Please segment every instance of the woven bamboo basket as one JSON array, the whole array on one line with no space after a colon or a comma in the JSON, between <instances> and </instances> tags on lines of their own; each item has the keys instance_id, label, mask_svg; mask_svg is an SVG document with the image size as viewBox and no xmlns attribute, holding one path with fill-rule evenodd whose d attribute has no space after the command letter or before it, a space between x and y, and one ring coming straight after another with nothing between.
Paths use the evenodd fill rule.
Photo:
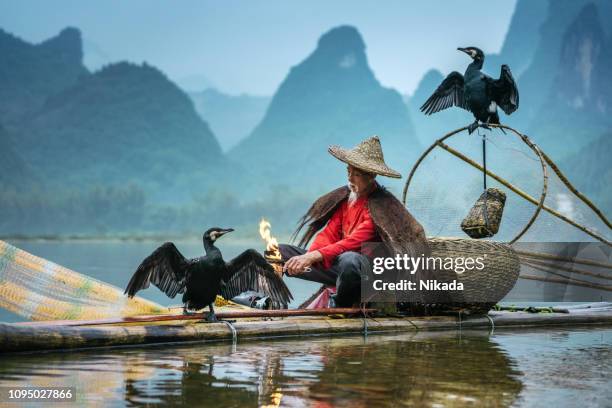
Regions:
<instances>
[{"instance_id":1,"label":"woven bamboo basket","mask_svg":"<svg viewBox=\"0 0 612 408\"><path fill-rule=\"evenodd\" d=\"M507 244L489 241L480 241L472 239L456 238L443 238L437 237L429 239L431 251L431 257L450 258L475 258L482 257L484 266L481 270L476 269L466 270L462 273L457 273L448 270L436 271L436 279L442 281L450 283L454 280L463 284L463 291L449 291L449 302L446 306L450 309L458 308L475 313L485 312L506 296L513 287L518 279L520 268L519 258L513 249Z\"/></svg>"},{"instance_id":2,"label":"woven bamboo basket","mask_svg":"<svg viewBox=\"0 0 612 408\"><path fill-rule=\"evenodd\" d=\"M489 188L484 191L461 224L462 230L469 236L475 239L491 237L498 232L501 222L506 196L504 192L495 188Z\"/></svg>"}]
</instances>

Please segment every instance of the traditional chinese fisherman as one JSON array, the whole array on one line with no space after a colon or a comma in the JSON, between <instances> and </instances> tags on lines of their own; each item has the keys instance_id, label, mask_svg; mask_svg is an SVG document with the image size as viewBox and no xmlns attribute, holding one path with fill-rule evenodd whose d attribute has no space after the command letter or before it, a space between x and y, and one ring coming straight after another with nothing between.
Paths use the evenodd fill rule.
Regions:
<instances>
[{"instance_id":1,"label":"traditional chinese fisherman","mask_svg":"<svg viewBox=\"0 0 612 408\"><path fill-rule=\"evenodd\" d=\"M399 201L375 180L377 175L401 179L400 174L385 163L379 137L374 135L352 149L346 149L332 145L328 150L334 157L347 164L348 185L336 189L318 198L300 221L295 237L306 225L306 229L297 246L283 244L279 246L287 275L336 287L337 292L330 302L330 306L349 307L360 302L361 284L370 267L372 253L366 253L364 244L378 242L388 256L402 255L419 256L427 246L424 229ZM414 302L426 302L416 292ZM306 251L305 246L316 235L315 239Z\"/></svg>"}]
</instances>

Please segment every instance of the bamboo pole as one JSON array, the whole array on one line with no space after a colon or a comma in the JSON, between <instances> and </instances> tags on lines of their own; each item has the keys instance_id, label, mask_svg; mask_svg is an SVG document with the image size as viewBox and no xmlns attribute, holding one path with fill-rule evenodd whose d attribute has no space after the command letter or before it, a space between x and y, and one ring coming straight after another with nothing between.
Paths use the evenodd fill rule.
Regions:
<instances>
[{"instance_id":1,"label":"bamboo pole","mask_svg":"<svg viewBox=\"0 0 612 408\"><path fill-rule=\"evenodd\" d=\"M585 196L580 193L569 181L550 158L534 144L530 140L526 135L520 133L514 129L505 125L497 124L490 124L490 126L508 130L512 132L522 139L536 154L540 160L543 166L545 185L547 181L547 176L545 167L545 163L549 165L569 190L573 193L598 215L609 228L610 223L600 210ZM437 146L446 146L443 141L467 129L467 127L463 127L449 132L432 144L419 158L411 170L403 190L402 199L402 203L406 205L407 192L411 181L417 169L426 156ZM581 230L596 239L608 245L612 246L611 242L570 219L544 205L543 209L560 219ZM525 195L520 195L517 191L521 191L507 182L500 181L498 177L487 170L486 174L492 177L525 199L535 204L535 200L524 192ZM459 158L465 161L482 172L484 169L470 159L455 150L454 152L459 154ZM522 230L520 234L511 241L514 242L522 235L526 232L527 228L535 221L535 217L540 211L540 204L536 212L526 227ZM547 194L545 186L543 195Z\"/></svg>"},{"instance_id":2,"label":"bamboo pole","mask_svg":"<svg viewBox=\"0 0 612 408\"><path fill-rule=\"evenodd\" d=\"M567 276L556 271L557 270L550 267L537 265L538 264L534 264L527 262L522 262L522 264L530 267L536 270L555 275L568 280L568 284L571 284L575 282L578 283L597 285L600 285L597 287L606 290L612 290L612 286L606 285L602 285L599 283L592 282Z\"/></svg>"},{"instance_id":3,"label":"bamboo pole","mask_svg":"<svg viewBox=\"0 0 612 408\"><path fill-rule=\"evenodd\" d=\"M487 169L486 174L510 189L518 195L534 204L538 203L533 197L514 186L504 179ZM435 143L440 147L462 160L474 167L484 173L484 168L479 164L446 144L442 142Z\"/></svg>"},{"instance_id":4,"label":"bamboo pole","mask_svg":"<svg viewBox=\"0 0 612 408\"><path fill-rule=\"evenodd\" d=\"M551 262L535 260L522 257L519 257L519 259L522 263L526 263L548 267L552 269L556 269L561 270L566 272L575 273L583 275L590 276L601 279L612 280L612 275L608 275L600 274L593 272L568 267L552 263Z\"/></svg>"},{"instance_id":5,"label":"bamboo pole","mask_svg":"<svg viewBox=\"0 0 612 408\"><path fill-rule=\"evenodd\" d=\"M312 316L347 315L371 314L377 310L375 309L345 308L326 308L324 309L296 309L274 310L255 310L219 312L215 314L218 319L257 318ZM67 326L81 326L106 325L132 323L143 323L169 321L200 320L205 320L209 313L193 313L195 314L161 315L133 316L113 319L83 320L46 321L34 322L24 322L18 324L26 326L46 326L50 325Z\"/></svg>"},{"instance_id":6,"label":"bamboo pole","mask_svg":"<svg viewBox=\"0 0 612 408\"><path fill-rule=\"evenodd\" d=\"M538 258L550 260L554 260L573 263L612 269L612 264L600 262L579 258L575 258L563 257L542 253L533 252L518 250L515 249L515 252L520 256Z\"/></svg>"},{"instance_id":7,"label":"bamboo pole","mask_svg":"<svg viewBox=\"0 0 612 408\"><path fill-rule=\"evenodd\" d=\"M539 147L538 149L540 153L546 162L552 169L556 173L559 178L569 190L588 206L591 210L595 212L598 217L605 223L608 228L612 228L612 224L610 222L601 211L598 207L593 204L590 200L576 189L571 183L565 175L561 171L557 166L555 162L544 152ZM516 132L513 128L500 124L491 124L490 127L496 127L502 129L507 129ZM521 137L527 138L527 135L521 135Z\"/></svg>"},{"instance_id":8,"label":"bamboo pole","mask_svg":"<svg viewBox=\"0 0 612 408\"><path fill-rule=\"evenodd\" d=\"M523 236L535 221L537 217L542 209L547 192L548 186L548 175L545 161L538 147L526 136L509 127L508 129L517 136L535 153L539 160L542 168L543 182L541 197L534 213L527 223L523 228L510 242L511 243L515 242ZM406 199L409 186L417 169L426 156L437 146L445 140L467 129L467 126L448 133L433 143L419 158L412 168L404 187L402 198L402 203L406 206Z\"/></svg>"},{"instance_id":9,"label":"bamboo pole","mask_svg":"<svg viewBox=\"0 0 612 408\"><path fill-rule=\"evenodd\" d=\"M574 187L551 159L543 152L541 152L548 165L550 166L560 179L572 193L573 193L595 212L598 217L605 223L608 228L612 228L612 225L599 208L594 205L588 198L581 193Z\"/></svg>"},{"instance_id":10,"label":"bamboo pole","mask_svg":"<svg viewBox=\"0 0 612 408\"><path fill-rule=\"evenodd\" d=\"M612 287L608 288L597 285L583 283L573 282L569 282L564 279L550 278L546 278L538 276L530 275L519 275L519 278L523 279L539 281L554 283L564 284L569 285L586 287L591 288L608 291L612 291Z\"/></svg>"},{"instance_id":11,"label":"bamboo pole","mask_svg":"<svg viewBox=\"0 0 612 408\"><path fill-rule=\"evenodd\" d=\"M608 245L612 246L612 242L611 242L570 219L547 206L543 204L542 209L554 216L570 224L596 239ZM485 173L521 197L535 205L538 205L538 202L528 194L519 189L501 177L487 169ZM442 148L470 165L483 172L485 171L483 167L466 156L442 142L435 143Z\"/></svg>"},{"instance_id":12,"label":"bamboo pole","mask_svg":"<svg viewBox=\"0 0 612 408\"><path fill-rule=\"evenodd\" d=\"M77 348L106 347L200 341L233 341L234 335L226 324L193 324L104 326L88 327L42 326L34 327L17 324L8 324L0 323L0 353L34 351L65 350ZM540 314L499 312L491 312L487 317L481 316L465 317L447 316L369 319L367 325L368 333L400 332L409 332L433 330L464 330L470 328L482 328L515 327L559 325L612 324L612 311L585 311L580 313L545 313ZM364 323L362 318L334 319L287 319L271 321L237 321L234 325L238 341L283 336L304 337L311 336L364 333Z\"/></svg>"}]
</instances>

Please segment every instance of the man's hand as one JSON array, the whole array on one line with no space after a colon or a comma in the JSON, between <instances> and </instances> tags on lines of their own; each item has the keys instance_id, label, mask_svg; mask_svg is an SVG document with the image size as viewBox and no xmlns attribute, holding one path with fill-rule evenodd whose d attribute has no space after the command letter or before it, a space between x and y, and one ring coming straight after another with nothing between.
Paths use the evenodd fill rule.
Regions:
<instances>
[{"instance_id":1,"label":"man's hand","mask_svg":"<svg viewBox=\"0 0 612 408\"><path fill-rule=\"evenodd\" d=\"M301 255L292 257L285 263L284 267L284 271L290 276L298 275L303 272L309 267L313 264L322 261L323 259L322 255L318 251L314 251Z\"/></svg>"}]
</instances>

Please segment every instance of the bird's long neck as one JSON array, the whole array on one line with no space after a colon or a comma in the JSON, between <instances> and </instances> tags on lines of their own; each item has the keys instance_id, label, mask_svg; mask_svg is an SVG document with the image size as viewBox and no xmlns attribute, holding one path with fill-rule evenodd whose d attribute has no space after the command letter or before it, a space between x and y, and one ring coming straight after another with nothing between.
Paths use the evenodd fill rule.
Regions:
<instances>
[{"instance_id":1,"label":"bird's long neck","mask_svg":"<svg viewBox=\"0 0 612 408\"><path fill-rule=\"evenodd\" d=\"M478 60L474 60L469 66L468 65L467 72L474 71L479 71L482 69L484 61L484 59L476 59Z\"/></svg>"},{"instance_id":2,"label":"bird's long neck","mask_svg":"<svg viewBox=\"0 0 612 408\"><path fill-rule=\"evenodd\" d=\"M215 257L217 256L221 257L221 253L220 251L214 244L214 242L206 239L204 239L203 242L205 252L207 256Z\"/></svg>"}]
</instances>

